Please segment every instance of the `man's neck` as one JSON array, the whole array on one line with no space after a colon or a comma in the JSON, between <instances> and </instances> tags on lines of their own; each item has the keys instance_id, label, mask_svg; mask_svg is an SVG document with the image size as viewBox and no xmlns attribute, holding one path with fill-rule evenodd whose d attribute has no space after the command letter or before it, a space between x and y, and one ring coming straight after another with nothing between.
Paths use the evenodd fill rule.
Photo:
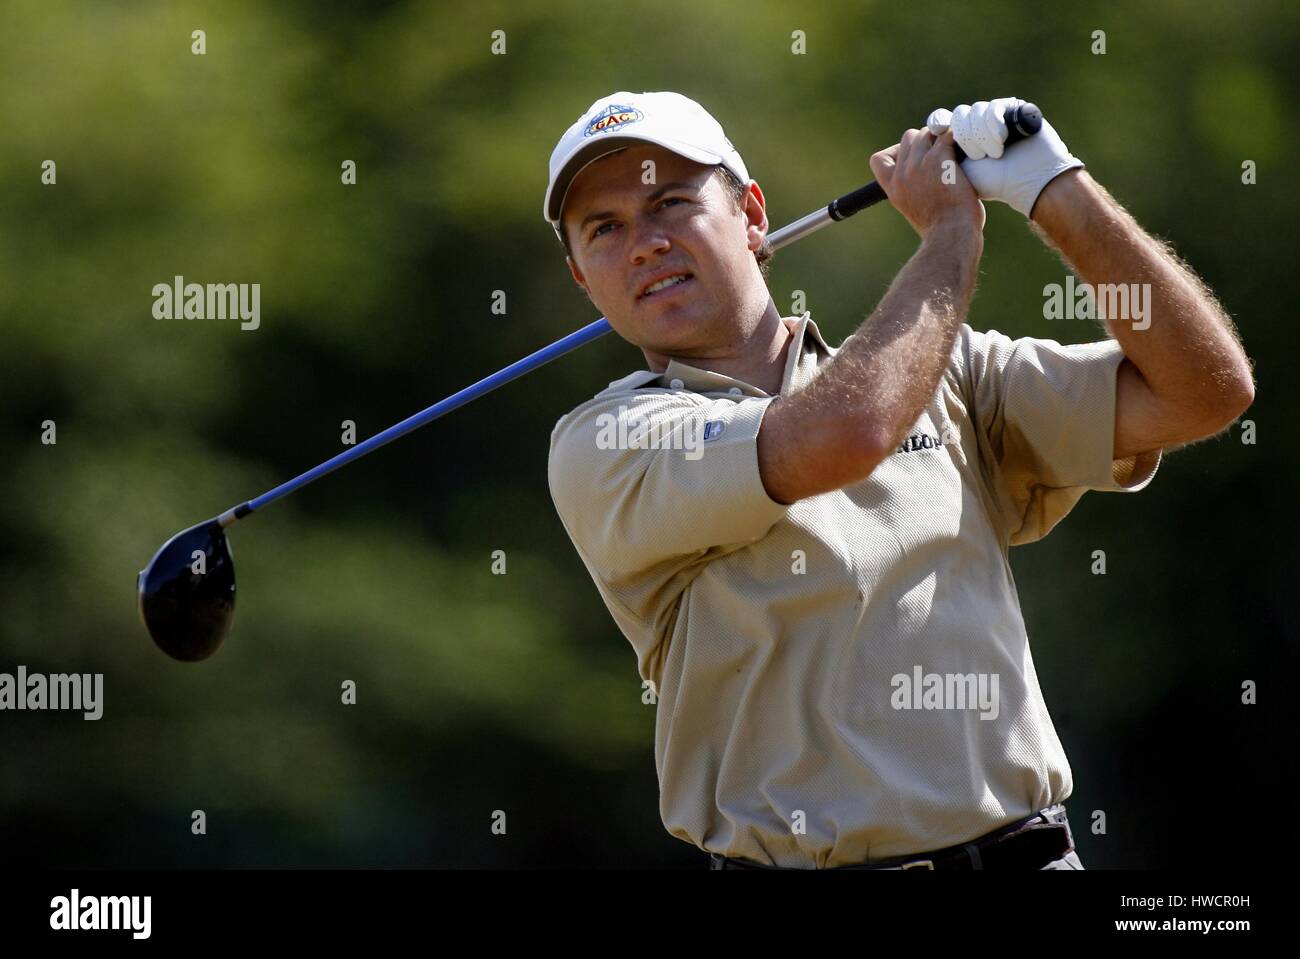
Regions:
<instances>
[{"instance_id":1,"label":"man's neck","mask_svg":"<svg viewBox=\"0 0 1300 959\"><path fill-rule=\"evenodd\" d=\"M644 351L650 370L663 373L671 360L733 378L756 387L771 395L777 395L781 389L789 348L794 336L770 298L768 306L752 335L735 349L720 351L717 355L696 357L666 356Z\"/></svg>"}]
</instances>

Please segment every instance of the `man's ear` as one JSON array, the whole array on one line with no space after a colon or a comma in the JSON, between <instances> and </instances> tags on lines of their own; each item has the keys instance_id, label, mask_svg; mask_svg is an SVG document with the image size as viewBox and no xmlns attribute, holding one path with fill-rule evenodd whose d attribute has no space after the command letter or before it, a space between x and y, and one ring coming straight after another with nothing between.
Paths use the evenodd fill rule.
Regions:
<instances>
[{"instance_id":1,"label":"man's ear","mask_svg":"<svg viewBox=\"0 0 1300 959\"><path fill-rule=\"evenodd\" d=\"M744 200L743 214L747 223L746 229L749 248L753 251L757 251L761 246L769 230L769 224L765 210L765 198L757 182L751 179Z\"/></svg>"}]
</instances>

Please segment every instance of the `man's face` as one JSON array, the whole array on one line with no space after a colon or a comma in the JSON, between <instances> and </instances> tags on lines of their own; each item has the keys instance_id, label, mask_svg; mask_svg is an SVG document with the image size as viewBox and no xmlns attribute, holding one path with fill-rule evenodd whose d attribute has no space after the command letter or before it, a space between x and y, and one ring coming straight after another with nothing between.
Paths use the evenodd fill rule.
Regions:
<instances>
[{"instance_id":1,"label":"man's face","mask_svg":"<svg viewBox=\"0 0 1300 959\"><path fill-rule=\"evenodd\" d=\"M752 184L743 211L736 208L715 170L649 143L602 157L585 168L572 183L562 214L573 254L568 262L573 275L612 326L625 339L658 356L706 357L724 354L747 337L746 323L756 323L770 298L753 254L764 238L768 226L757 184ZM642 295L646 285L669 271L690 275L690 280L649 296ZM646 171L647 161L653 161L653 183Z\"/></svg>"}]
</instances>

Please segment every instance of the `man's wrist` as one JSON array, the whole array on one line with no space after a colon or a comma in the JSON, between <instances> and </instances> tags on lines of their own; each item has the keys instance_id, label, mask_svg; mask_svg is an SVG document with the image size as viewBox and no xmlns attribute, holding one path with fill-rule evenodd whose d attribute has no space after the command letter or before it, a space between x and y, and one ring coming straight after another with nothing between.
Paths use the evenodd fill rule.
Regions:
<instances>
[{"instance_id":1,"label":"man's wrist","mask_svg":"<svg viewBox=\"0 0 1300 959\"><path fill-rule=\"evenodd\" d=\"M984 238L978 222L965 215L955 215L943 218L933 223L923 238L922 247L957 253L966 253L977 257L982 253Z\"/></svg>"},{"instance_id":2,"label":"man's wrist","mask_svg":"<svg viewBox=\"0 0 1300 959\"><path fill-rule=\"evenodd\" d=\"M1039 194L1030 212L1029 219L1050 233L1053 226L1070 221L1083 205L1095 198L1095 191L1091 191L1090 180L1083 167L1076 167L1065 170L1049 181Z\"/></svg>"}]
</instances>

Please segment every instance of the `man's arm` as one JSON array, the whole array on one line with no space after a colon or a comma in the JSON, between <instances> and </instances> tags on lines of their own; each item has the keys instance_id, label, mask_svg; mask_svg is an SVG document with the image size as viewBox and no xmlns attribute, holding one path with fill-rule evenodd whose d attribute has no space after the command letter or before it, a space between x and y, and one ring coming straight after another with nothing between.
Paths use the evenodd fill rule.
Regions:
<instances>
[{"instance_id":1,"label":"man's arm","mask_svg":"<svg viewBox=\"0 0 1300 959\"><path fill-rule=\"evenodd\" d=\"M1254 400L1252 369L1231 321L1208 289L1167 246L1147 234L1117 202L1081 168L1060 174L1044 188L1032 210L1030 219L1038 236L1057 249L1081 280L1089 284L1150 284L1149 316L1135 330L1134 317L1108 317L1105 322L1126 356L1117 373L1114 455L1116 459L1213 435L1228 427Z\"/></svg>"},{"instance_id":2,"label":"man's arm","mask_svg":"<svg viewBox=\"0 0 1300 959\"><path fill-rule=\"evenodd\" d=\"M757 440L760 476L769 495L781 504L840 488L863 479L895 448L933 397L970 304L983 248L983 211L964 174L953 184L943 184L942 161L953 158L951 133L937 139L926 131L908 130L898 144L871 157L871 168L890 200L922 236L922 245L894 280L880 304L804 389L777 398L768 406Z\"/></svg>"}]
</instances>

